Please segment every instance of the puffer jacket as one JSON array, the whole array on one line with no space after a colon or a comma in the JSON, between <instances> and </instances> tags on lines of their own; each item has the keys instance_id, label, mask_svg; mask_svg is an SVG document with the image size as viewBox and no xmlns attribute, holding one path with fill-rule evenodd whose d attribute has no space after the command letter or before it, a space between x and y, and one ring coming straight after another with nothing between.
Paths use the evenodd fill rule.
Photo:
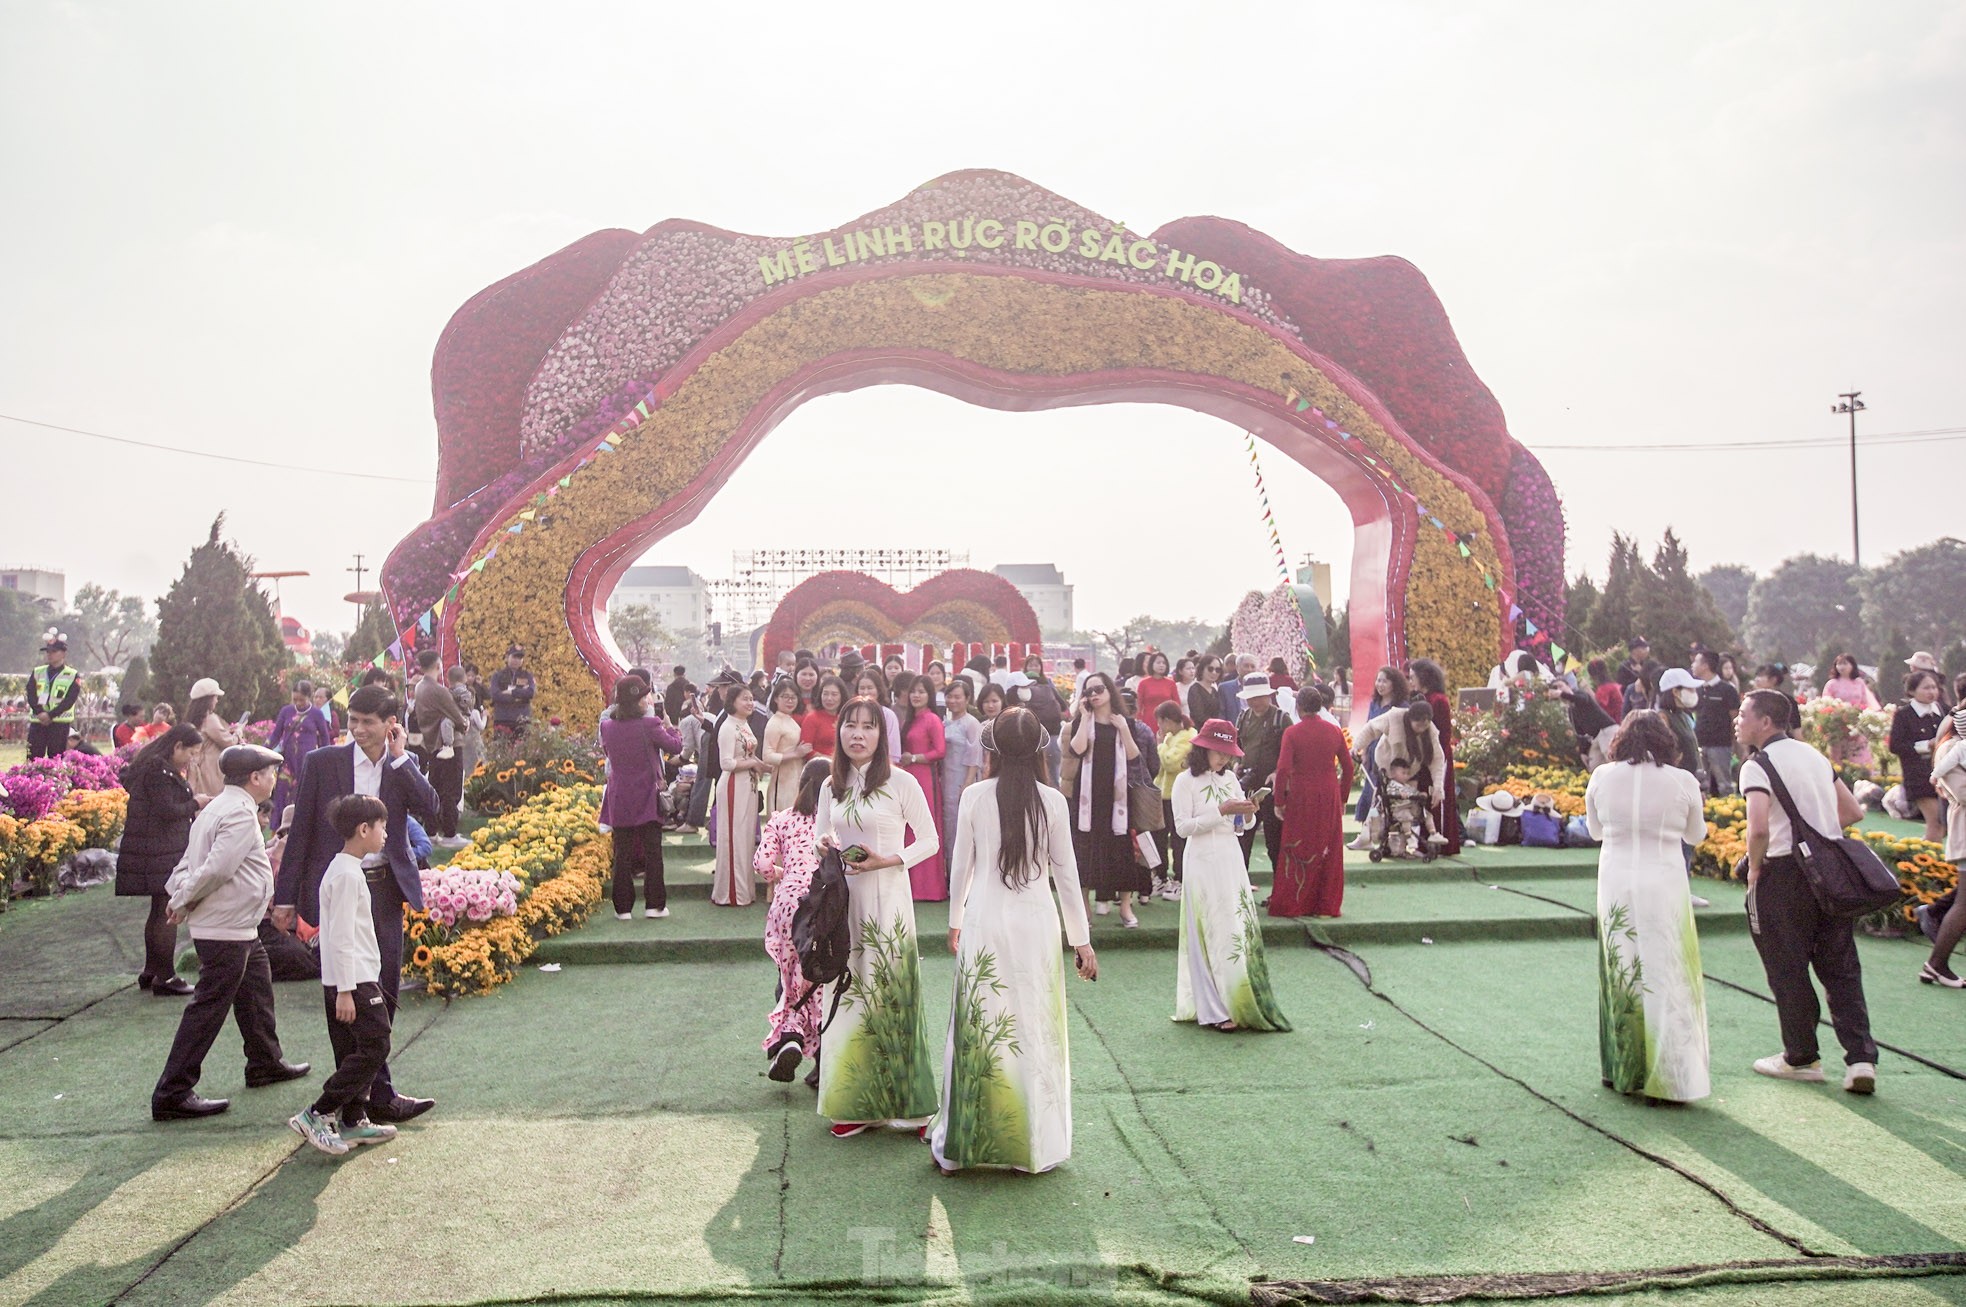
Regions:
<instances>
[{"instance_id":1,"label":"puffer jacket","mask_svg":"<svg viewBox=\"0 0 1966 1307\"><path fill-rule=\"evenodd\" d=\"M265 916L275 894L273 869L259 824L257 805L242 787L228 785L210 802L193 824L188 848L168 882L171 909L188 912L187 921L193 938L235 941L255 940L260 920Z\"/></svg>"},{"instance_id":2,"label":"puffer jacket","mask_svg":"<svg viewBox=\"0 0 1966 1307\"><path fill-rule=\"evenodd\" d=\"M126 769L121 780L128 793L128 806L124 831L118 849L115 893L125 896L146 896L164 893L166 882L187 849L192 825L199 811L195 795L184 777L164 763Z\"/></svg>"}]
</instances>

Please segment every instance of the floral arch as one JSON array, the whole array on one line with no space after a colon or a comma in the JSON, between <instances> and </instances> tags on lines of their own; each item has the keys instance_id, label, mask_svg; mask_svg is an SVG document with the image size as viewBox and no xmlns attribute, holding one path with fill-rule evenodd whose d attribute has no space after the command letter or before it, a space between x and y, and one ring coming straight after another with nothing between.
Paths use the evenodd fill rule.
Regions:
<instances>
[{"instance_id":1,"label":"floral arch","mask_svg":"<svg viewBox=\"0 0 1966 1307\"><path fill-rule=\"evenodd\" d=\"M758 648L764 665L772 665L780 652L831 645L931 645L946 649L958 644L1011 645L1035 649L1042 643L1038 619L1023 595L1006 580L993 574L966 568L943 571L904 592L862 572L828 571L803 580L783 597L766 626Z\"/></svg>"},{"instance_id":2,"label":"floral arch","mask_svg":"<svg viewBox=\"0 0 1966 1307\"><path fill-rule=\"evenodd\" d=\"M436 642L450 656L492 666L510 641L527 645L539 686L535 711L587 723L622 667L602 612L615 581L650 544L688 523L771 428L809 398L871 385L909 383L1008 411L1122 401L1172 403L1224 418L1277 448L1335 488L1355 520L1350 660L1361 669L1423 653L1441 660L1459 684L1475 684L1522 630L1559 629L1563 591L1561 510L1544 469L1508 435L1495 399L1474 376L1430 287L1413 266L1395 258L1327 262L1295 254L1247 227L1217 218L1180 219L1145 236L1005 172L953 173L832 232L785 241L669 220L644 233L599 232L473 297L445 328L432 369L440 442L437 512L391 552L384 585L406 645Z\"/></svg>"}]
</instances>

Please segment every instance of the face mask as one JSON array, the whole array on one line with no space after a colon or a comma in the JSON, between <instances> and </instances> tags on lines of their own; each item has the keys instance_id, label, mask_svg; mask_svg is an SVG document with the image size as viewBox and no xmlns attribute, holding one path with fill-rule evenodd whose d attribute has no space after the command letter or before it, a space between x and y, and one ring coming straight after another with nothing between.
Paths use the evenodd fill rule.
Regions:
<instances>
[{"instance_id":1,"label":"face mask","mask_svg":"<svg viewBox=\"0 0 1966 1307\"><path fill-rule=\"evenodd\" d=\"M1676 701L1682 709L1691 710L1697 706L1699 699L1697 692L1691 689L1681 688L1674 691Z\"/></svg>"}]
</instances>

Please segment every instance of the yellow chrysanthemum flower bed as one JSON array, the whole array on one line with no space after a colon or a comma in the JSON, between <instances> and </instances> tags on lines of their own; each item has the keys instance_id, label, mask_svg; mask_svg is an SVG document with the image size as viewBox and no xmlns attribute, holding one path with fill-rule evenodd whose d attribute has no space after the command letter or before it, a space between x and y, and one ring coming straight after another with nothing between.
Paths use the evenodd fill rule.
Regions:
<instances>
[{"instance_id":1,"label":"yellow chrysanthemum flower bed","mask_svg":"<svg viewBox=\"0 0 1966 1307\"><path fill-rule=\"evenodd\" d=\"M1944 858L1942 845L1919 838L1903 837L1890 832L1851 827L1845 833L1868 842L1888 866L1894 867L1910 900L1901 908L1905 922L1913 923L1916 906L1934 902L1957 885L1958 868ZM1745 798L1734 796L1706 801L1708 838L1695 850L1694 873L1720 879L1735 879L1735 868L1747 854Z\"/></svg>"},{"instance_id":2,"label":"yellow chrysanthemum flower bed","mask_svg":"<svg viewBox=\"0 0 1966 1307\"><path fill-rule=\"evenodd\" d=\"M81 827L87 840L86 847L107 849L113 845L123 830L129 797L126 791L118 788L103 790L72 790L57 803L54 814Z\"/></svg>"},{"instance_id":3,"label":"yellow chrysanthemum flower bed","mask_svg":"<svg viewBox=\"0 0 1966 1307\"><path fill-rule=\"evenodd\" d=\"M683 377L650 419L621 439L618 450L574 470L546 501L515 506L492 533L498 552L462 586L456 632L466 658L491 666L512 642L525 645L537 683L534 717L558 717L581 731L590 730L603 700L568 631L564 591L576 564L594 546L683 492L713 461L748 417L803 369L848 352L901 348L932 352L1015 375L1052 378L1144 367L1216 378L1318 406L1374 460L1368 467L1389 469L1445 528L1421 525L1405 585L1407 647L1442 662L1451 684L1477 684L1497 658L1506 618L1499 591L1483 583L1483 573L1506 583L1488 519L1468 492L1383 428L1332 381L1262 329L1204 305L1124 291L1054 285L999 276L936 273L887 277L807 295L761 318ZM1471 540L1467 557L1453 532Z\"/></svg>"},{"instance_id":4,"label":"yellow chrysanthemum flower bed","mask_svg":"<svg viewBox=\"0 0 1966 1307\"><path fill-rule=\"evenodd\" d=\"M1589 774L1570 768L1546 766L1519 769L1508 776L1499 784L1487 787L1482 791L1483 795L1506 791L1526 803L1537 793L1546 792L1552 795L1556 812L1565 817L1582 815L1585 809L1584 798Z\"/></svg>"},{"instance_id":5,"label":"yellow chrysanthemum flower bed","mask_svg":"<svg viewBox=\"0 0 1966 1307\"><path fill-rule=\"evenodd\" d=\"M516 913L467 927L434 947L423 942L430 924L426 914L405 909L405 973L422 979L431 993L445 998L486 993L513 977L541 940L584 922L604 894L612 869L611 844L601 837L597 824L601 790L589 784L547 790L480 829L449 865L455 868L510 871L522 884Z\"/></svg>"}]
</instances>

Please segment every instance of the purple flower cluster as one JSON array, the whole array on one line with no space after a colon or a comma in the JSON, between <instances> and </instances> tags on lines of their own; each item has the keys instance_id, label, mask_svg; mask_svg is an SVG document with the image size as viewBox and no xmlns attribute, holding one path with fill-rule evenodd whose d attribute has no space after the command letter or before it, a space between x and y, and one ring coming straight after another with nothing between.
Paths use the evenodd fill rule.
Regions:
<instances>
[{"instance_id":1,"label":"purple flower cluster","mask_svg":"<svg viewBox=\"0 0 1966 1307\"><path fill-rule=\"evenodd\" d=\"M44 775L22 774L17 769L0 778L0 787L4 787L5 795L0 804L9 815L24 821L34 821L46 816L56 805L67 789Z\"/></svg>"},{"instance_id":2,"label":"purple flower cluster","mask_svg":"<svg viewBox=\"0 0 1966 1307\"><path fill-rule=\"evenodd\" d=\"M606 289L546 355L527 390L521 445L528 456L600 436L646 394L656 380L713 330L765 292L757 261L786 247L788 240L722 233L687 224L660 224L621 265ZM963 256L970 263L1093 276L1138 284L1168 284L1160 271L1086 259L1076 254L1076 234L1084 229L1117 230L1117 225L1041 187L1004 172L966 172L932 181L894 204L812 239L813 246L846 230L890 226L970 217L1066 224L1074 234L1073 246L1062 253L1015 249L1009 240L994 250L972 245ZM1299 334L1259 288L1243 287L1242 308L1290 335ZM922 260L920 249L865 259L867 266Z\"/></svg>"},{"instance_id":3,"label":"purple flower cluster","mask_svg":"<svg viewBox=\"0 0 1966 1307\"><path fill-rule=\"evenodd\" d=\"M6 790L6 798L0 801L12 815L29 821L47 815L70 790L107 790L120 788L120 766L115 759L70 751L59 758L32 760L19 764L0 775L0 786Z\"/></svg>"}]
</instances>

